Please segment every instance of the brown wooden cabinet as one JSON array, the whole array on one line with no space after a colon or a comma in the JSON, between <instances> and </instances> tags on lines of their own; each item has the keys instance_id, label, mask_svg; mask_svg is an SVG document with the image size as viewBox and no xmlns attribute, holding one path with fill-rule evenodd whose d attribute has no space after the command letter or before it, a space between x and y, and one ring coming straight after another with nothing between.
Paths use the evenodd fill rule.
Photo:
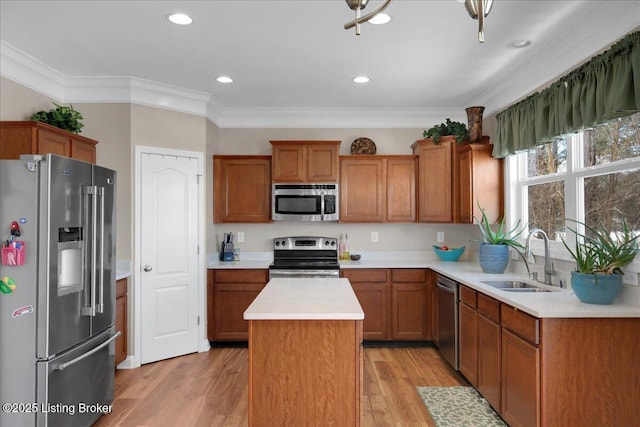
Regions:
<instances>
[{"instance_id":1,"label":"brown wooden cabinet","mask_svg":"<svg viewBox=\"0 0 640 427\"><path fill-rule=\"evenodd\" d=\"M115 302L116 306L116 318L115 322L116 330L121 332L121 334L115 341L115 363L116 365L125 360L127 356L127 327L128 321L127 306L128 308L127 299L127 288L128 280L125 278L116 281L116 298Z\"/></svg>"},{"instance_id":2,"label":"brown wooden cabinet","mask_svg":"<svg viewBox=\"0 0 640 427\"><path fill-rule=\"evenodd\" d=\"M262 290L268 281L268 270L264 269L209 269L208 273L207 318L208 322L207 333L209 341L246 341L248 337L248 322L243 319L243 313Z\"/></svg>"},{"instance_id":3,"label":"brown wooden cabinet","mask_svg":"<svg viewBox=\"0 0 640 427\"><path fill-rule=\"evenodd\" d=\"M338 157L340 141L270 141L272 148L272 178L273 182L338 182Z\"/></svg>"},{"instance_id":4,"label":"brown wooden cabinet","mask_svg":"<svg viewBox=\"0 0 640 427\"><path fill-rule=\"evenodd\" d=\"M467 379L471 384L477 387L477 361L478 357L477 334L477 311L476 307L477 301L477 295L476 291L460 284L459 290L460 294L460 300L458 304L459 324L459 370Z\"/></svg>"},{"instance_id":5,"label":"brown wooden cabinet","mask_svg":"<svg viewBox=\"0 0 640 427\"><path fill-rule=\"evenodd\" d=\"M493 146L489 142L488 137L483 137L483 143L465 144L458 145L452 136L441 137L439 144L434 144L431 138L417 141L412 145L413 152L418 156L418 217L420 222L465 223L473 223L473 215L480 217L478 204L486 211L490 220L495 221L503 214L503 167L501 159L496 159L491 156Z\"/></svg>"},{"instance_id":6,"label":"brown wooden cabinet","mask_svg":"<svg viewBox=\"0 0 640 427\"><path fill-rule=\"evenodd\" d=\"M429 270L428 275L430 286L430 303L431 335L433 343L437 346L439 346L439 302L438 297L437 276L434 271Z\"/></svg>"},{"instance_id":7,"label":"brown wooden cabinet","mask_svg":"<svg viewBox=\"0 0 640 427\"><path fill-rule=\"evenodd\" d=\"M56 154L96 164L96 145L98 141L78 135L44 123L29 121L1 121L0 126L0 159L17 159L23 154Z\"/></svg>"},{"instance_id":8,"label":"brown wooden cabinet","mask_svg":"<svg viewBox=\"0 0 640 427\"><path fill-rule=\"evenodd\" d=\"M271 156L214 156L214 223L265 223L271 221Z\"/></svg>"},{"instance_id":9,"label":"brown wooden cabinet","mask_svg":"<svg viewBox=\"0 0 640 427\"><path fill-rule=\"evenodd\" d=\"M431 339L429 328L428 292L427 273L426 269L391 269L391 311L392 319L391 340L427 340Z\"/></svg>"},{"instance_id":10,"label":"brown wooden cabinet","mask_svg":"<svg viewBox=\"0 0 640 427\"><path fill-rule=\"evenodd\" d=\"M377 340L414 341L431 339L431 324L429 284L428 280L429 274L428 270L422 269L342 269L342 276L349 280L365 314L363 325L363 336L365 340Z\"/></svg>"},{"instance_id":11,"label":"brown wooden cabinet","mask_svg":"<svg viewBox=\"0 0 640 427\"><path fill-rule=\"evenodd\" d=\"M340 160L340 222L416 222L416 161L414 156L343 156Z\"/></svg>"},{"instance_id":12,"label":"brown wooden cabinet","mask_svg":"<svg viewBox=\"0 0 640 427\"><path fill-rule=\"evenodd\" d=\"M503 161L492 157L493 144L485 143L476 143L472 144L465 144L459 147L457 156L458 162L458 207L459 213L457 222L464 223L474 223L473 217L481 218L481 213L478 206L482 207L490 221L496 221L503 216Z\"/></svg>"},{"instance_id":13,"label":"brown wooden cabinet","mask_svg":"<svg viewBox=\"0 0 640 427\"><path fill-rule=\"evenodd\" d=\"M501 336L500 313L500 302L481 293L477 293L477 383L476 387L495 410L501 412Z\"/></svg>"},{"instance_id":14,"label":"brown wooden cabinet","mask_svg":"<svg viewBox=\"0 0 640 427\"><path fill-rule=\"evenodd\" d=\"M390 336L389 327L389 306L388 271L384 269L346 269L342 272L344 277L348 279L365 314L363 325L363 338L366 340L388 340Z\"/></svg>"}]
</instances>

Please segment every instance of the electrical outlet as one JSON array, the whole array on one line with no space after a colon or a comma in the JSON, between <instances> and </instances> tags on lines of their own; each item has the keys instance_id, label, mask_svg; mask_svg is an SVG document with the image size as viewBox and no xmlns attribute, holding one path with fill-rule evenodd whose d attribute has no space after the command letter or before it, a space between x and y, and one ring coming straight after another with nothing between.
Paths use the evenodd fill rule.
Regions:
<instances>
[{"instance_id":1,"label":"electrical outlet","mask_svg":"<svg viewBox=\"0 0 640 427\"><path fill-rule=\"evenodd\" d=\"M373 231L372 233L371 231L371 241L374 242L378 242L378 237L379 239L378 232Z\"/></svg>"},{"instance_id":2,"label":"electrical outlet","mask_svg":"<svg viewBox=\"0 0 640 427\"><path fill-rule=\"evenodd\" d=\"M244 233L245 232L238 231L236 234L236 239L238 243L243 243L245 238Z\"/></svg>"},{"instance_id":3,"label":"electrical outlet","mask_svg":"<svg viewBox=\"0 0 640 427\"><path fill-rule=\"evenodd\" d=\"M442 243L446 241L445 240L444 232L437 232L437 241L438 243Z\"/></svg>"}]
</instances>

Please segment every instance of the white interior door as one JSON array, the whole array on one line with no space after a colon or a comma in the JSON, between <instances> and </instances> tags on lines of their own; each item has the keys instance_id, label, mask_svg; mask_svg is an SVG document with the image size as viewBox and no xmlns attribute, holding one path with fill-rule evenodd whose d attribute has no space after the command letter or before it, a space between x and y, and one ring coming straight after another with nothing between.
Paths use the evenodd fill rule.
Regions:
<instances>
[{"instance_id":1,"label":"white interior door","mask_svg":"<svg viewBox=\"0 0 640 427\"><path fill-rule=\"evenodd\" d=\"M198 351L198 176L198 161L194 158L143 153L141 159L140 225L141 237L140 275L141 299L141 363L147 363Z\"/></svg>"}]
</instances>

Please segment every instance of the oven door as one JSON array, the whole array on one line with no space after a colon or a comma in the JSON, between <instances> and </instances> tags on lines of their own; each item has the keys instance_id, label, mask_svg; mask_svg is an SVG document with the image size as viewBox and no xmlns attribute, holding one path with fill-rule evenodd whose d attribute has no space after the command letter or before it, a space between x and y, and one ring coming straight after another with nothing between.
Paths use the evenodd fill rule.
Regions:
<instances>
[{"instance_id":1,"label":"oven door","mask_svg":"<svg viewBox=\"0 0 640 427\"><path fill-rule=\"evenodd\" d=\"M340 269L269 269L269 279L276 278L339 278Z\"/></svg>"}]
</instances>

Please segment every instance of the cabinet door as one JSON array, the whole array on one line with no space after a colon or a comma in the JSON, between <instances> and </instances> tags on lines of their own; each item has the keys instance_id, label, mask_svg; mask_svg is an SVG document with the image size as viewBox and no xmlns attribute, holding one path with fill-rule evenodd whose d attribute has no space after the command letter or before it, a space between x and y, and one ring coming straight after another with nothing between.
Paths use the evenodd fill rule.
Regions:
<instances>
[{"instance_id":1,"label":"cabinet door","mask_svg":"<svg viewBox=\"0 0 640 427\"><path fill-rule=\"evenodd\" d=\"M427 280L427 271L423 269L393 269L391 272L391 287L392 299L391 303L392 323L392 339L397 340L426 340L430 339L430 334L428 330L428 318L429 314L428 305L428 294L429 290Z\"/></svg>"},{"instance_id":2,"label":"cabinet door","mask_svg":"<svg viewBox=\"0 0 640 427\"><path fill-rule=\"evenodd\" d=\"M459 223L473 223L473 215L479 218L481 214L478 205L484 209L490 221L495 223L503 214L503 177L502 160L491 157L493 144L468 144L458 149L458 174L459 180L458 197Z\"/></svg>"},{"instance_id":3,"label":"cabinet door","mask_svg":"<svg viewBox=\"0 0 640 427\"><path fill-rule=\"evenodd\" d=\"M71 141L71 145L70 156L75 159L95 164L96 160L96 150L95 146L87 142L72 138Z\"/></svg>"},{"instance_id":4,"label":"cabinet door","mask_svg":"<svg viewBox=\"0 0 640 427\"><path fill-rule=\"evenodd\" d=\"M234 156L230 157L220 156L214 156L214 223L234 222L239 223L259 223L270 222L271 210L270 158L268 156L256 157Z\"/></svg>"},{"instance_id":5,"label":"cabinet door","mask_svg":"<svg viewBox=\"0 0 640 427\"><path fill-rule=\"evenodd\" d=\"M439 311L438 290L437 285L433 284L430 286L431 292L431 330L432 340L437 347L439 344Z\"/></svg>"},{"instance_id":6,"label":"cabinet door","mask_svg":"<svg viewBox=\"0 0 640 427\"><path fill-rule=\"evenodd\" d=\"M386 340L389 338L388 315L388 288L386 283L352 283L351 285L365 315L363 323L363 338L366 340Z\"/></svg>"},{"instance_id":7,"label":"cabinet door","mask_svg":"<svg viewBox=\"0 0 640 427\"><path fill-rule=\"evenodd\" d=\"M343 158L340 162L341 167L340 176L340 222L385 222L385 185L386 177L383 159L355 158Z\"/></svg>"},{"instance_id":8,"label":"cabinet door","mask_svg":"<svg viewBox=\"0 0 640 427\"><path fill-rule=\"evenodd\" d=\"M49 153L63 156L70 157L71 151L70 138L66 136L61 135L41 129L38 132L38 154L45 154Z\"/></svg>"},{"instance_id":9,"label":"cabinet door","mask_svg":"<svg viewBox=\"0 0 640 427\"><path fill-rule=\"evenodd\" d=\"M272 178L273 182L304 182L306 179L306 156L307 154L305 145L299 144L277 144L273 146L273 174Z\"/></svg>"},{"instance_id":10,"label":"cabinet door","mask_svg":"<svg viewBox=\"0 0 640 427\"><path fill-rule=\"evenodd\" d=\"M115 308L116 312L116 319L115 321L116 331L120 331L121 335L115 340L115 363L116 365L126 359L127 355L127 279L121 279L116 282L116 304Z\"/></svg>"},{"instance_id":11,"label":"cabinet door","mask_svg":"<svg viewBox=\"0 0 640 427\"><path fill-rule=\"evenodd\" d=\"M386 220L389 222L416 222L416 161L414 158L404 159L399 159L387 158L386 177Z\"/></svg>"},{"instance_id":12,"label":"cabinet door","mask_svg":"<svg viewBox=\"0 0 640 427\"><path fill-rule=\"evenodd\" d=\"M461 302L459 304L459 370L467 379L471 384L477 387L477 354L478 350L477 343L477 311L473 308Z\"/></svg>"},{"instance_id":13,"label":"cabinet door","mask_svg":"<svg viewBox=\"0 0 640 427\"><path fill-rule=\"evenodd\" d=\"M339 166L338 145L336 144L331 145L327 144L311 144L307 146L307 180L311 182L334 182L338 181L338 170Z\"/></svg>"},{"instance_id":14,"label":"cabinet door","mask_svg":"<svg viewBox=\"0 0 640 427\"><path fill-rule=\"evenodd\" d=\"M453 149L454 139L443 137L438 145L429 142L421 144L418 149L419 163L418 201L420 222L454 222L453 211Z\"/></svg>"},{"instance_id":15,"label":"cabinet door","mask_svg":"<svg viewBox=\"0 0 640 427\"><path fill-rule=\"evenodd\" d=\"M502 328L502 359L501 416L511 426L535 427L539 425L540 403L540 361L539 348L523 340L505 328Z\"/></svg>"},{"instance_id":16,"label":"cabinet door","mask_svg":"<svg viewBox=\"0 0 640 427\"><path fill-rule=\"evenodd\" d=\"M500 412L501 407L501 328L499 324L478 313L477 322L478 336L477 385L477 389L496 411Z\"/></svg>"},{"instance_id":17,"label":"cabinet door","mask_svg":"<svg viewBox=\"0 0 640 427\"><path fill-rule=\"evenodd\" d=\"M248 340L248 322L243 319L244 312L266 285L251 283L216 283L214 289L214 340L237 340L244 341Z\"/></svg>"}]
</instances>

